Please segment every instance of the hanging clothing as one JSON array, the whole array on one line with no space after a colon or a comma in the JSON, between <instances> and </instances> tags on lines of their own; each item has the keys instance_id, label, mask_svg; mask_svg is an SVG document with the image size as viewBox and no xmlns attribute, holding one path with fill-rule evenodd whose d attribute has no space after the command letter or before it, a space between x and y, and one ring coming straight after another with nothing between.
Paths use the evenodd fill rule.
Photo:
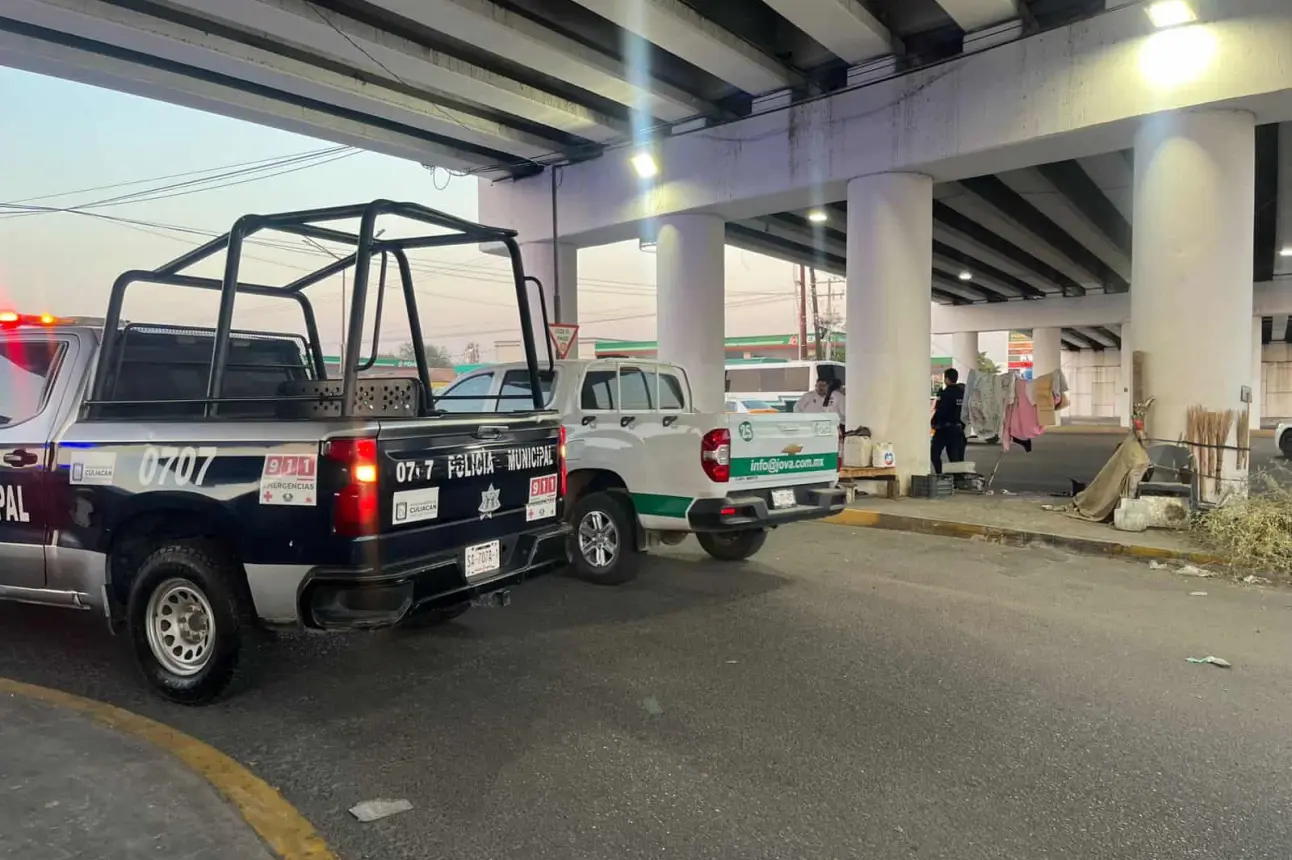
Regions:
<instances>
[{"instance_id":1,"label":"hanging clothing","mask_svg":"<svg viewBox=\"0 0 1292 860\"><path fill-rule=\"evenodd\" d=\"M983 376L976 370L972 369L968 371L964 385L964 395L961 410L961 415L960 419L961 423L967 426L973 426L971 418L971 398L979 380Z\"/></svg>"},{"instance_id":2,"label":"hanging clothing","mask_svg":"<svg viewBox=\"0 0 1292 860\"><path fill-rule=\"evenodd\" d=\"M1010 449L1011 441L1024 443L1043 434L1045 429L1039 424L1037 416L1037 407L1026 395L1026 382L1020 378L1015 379L1015 401L1007 407L1002 436L1002 447L1007 453Z\"/></svg>"},{"instance_id":3,"label":"hanging clothing","mask_svg":"<svg viewBox=\"0 0 1292 860\"><path fill-rule=\"evenodd\" d=\"M970 419L967 423L973 427L981 437L992 438L1002 435L1008 405L1014 400L1014 385L1015 373L1004 374L980 374L976 376L974 389L966 398L969 404Z\"/></svg>"}]
</instances>

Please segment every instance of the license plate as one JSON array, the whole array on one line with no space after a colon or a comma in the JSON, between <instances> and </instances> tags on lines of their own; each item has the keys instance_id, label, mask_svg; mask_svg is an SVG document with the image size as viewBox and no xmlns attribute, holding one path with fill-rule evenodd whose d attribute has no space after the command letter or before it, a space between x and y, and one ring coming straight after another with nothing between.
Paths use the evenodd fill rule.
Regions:
<instances>
[{"instance_id":1,"label":"license plate","mask_svg":"<svg viewBox=\"0 0 1292 860\"><path fill-rule=\"evenodd\" d=\"M794 489L778 489L772 491L772 503L774 508L782 508L795 506L796 502Z\"/></svg>"},{"instance_id":2,"label":"license plate","mask_svg":"<svg viewBox=\"0 0 1292 860\"><path fill-rule=\"evenodd\" d=\"M492 541L492 542L471 546L466 549L465 560L465 573L467 578L477 577L497 570L500 566L500 541Z\"/></svg>"}]
</instances>

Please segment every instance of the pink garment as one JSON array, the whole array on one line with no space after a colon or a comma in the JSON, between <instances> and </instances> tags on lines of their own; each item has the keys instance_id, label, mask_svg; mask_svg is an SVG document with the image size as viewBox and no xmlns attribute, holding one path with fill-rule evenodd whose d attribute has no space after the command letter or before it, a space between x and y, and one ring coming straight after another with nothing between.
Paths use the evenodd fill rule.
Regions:
<instances>
[{"instance_id":1,"label":"pink garment","mask_svg":"<svg viewBox=\"0 0 1292 860\"><path fill-rule=\"evenodd\" d=\"M1013 402L1007 407L1002 438L1003 451L1009 451L1012 439L1029 440L1044 434L1044 429L1039 422L1036 406L1027 395L1027 382L1020 378L1015 381L1016 395Z\"/></svg>"}]
</instances>

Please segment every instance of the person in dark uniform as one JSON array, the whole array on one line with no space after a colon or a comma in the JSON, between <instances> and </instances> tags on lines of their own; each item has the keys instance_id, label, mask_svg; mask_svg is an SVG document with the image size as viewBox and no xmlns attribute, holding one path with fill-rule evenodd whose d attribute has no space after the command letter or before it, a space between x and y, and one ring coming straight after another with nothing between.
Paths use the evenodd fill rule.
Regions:
<instances>
[{"instance_id":1,"label":"person in dark uniform","mask_svg":"<svg viewBox=\"0 0 1292 860\"><path fill-rule=\"evenodd\" d=\"M964 422L960 419L965 395L965 386L958 382L958 370L949 367L944 374L944 386L939 394L931 421L933 432L931 444L931 457L934 474L942 474L942 452L946 451L949 462L963 462L967 445Z\"/></svg>"}]
</instances>

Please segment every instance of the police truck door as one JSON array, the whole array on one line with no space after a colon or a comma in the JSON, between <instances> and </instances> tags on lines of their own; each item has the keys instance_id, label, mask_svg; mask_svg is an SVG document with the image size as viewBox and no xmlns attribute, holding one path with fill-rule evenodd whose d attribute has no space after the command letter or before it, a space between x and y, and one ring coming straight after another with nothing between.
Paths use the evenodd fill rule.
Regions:
<instances>
[{"instance_id":1,"label":"police truck door","mask_svg":"<svg viewBox=\"0 0 1292 860\"><path fill-rule=\"evenodd\" d=\"M47 331L0 332L0 549L7 561L0 568L0 587L43 588L46 583L45 561L48 521L44 497L48 490L45 485L48 445L52 422L51 394L61 360L68 350L69 343Z\"/></svg>"}]
</instances>

